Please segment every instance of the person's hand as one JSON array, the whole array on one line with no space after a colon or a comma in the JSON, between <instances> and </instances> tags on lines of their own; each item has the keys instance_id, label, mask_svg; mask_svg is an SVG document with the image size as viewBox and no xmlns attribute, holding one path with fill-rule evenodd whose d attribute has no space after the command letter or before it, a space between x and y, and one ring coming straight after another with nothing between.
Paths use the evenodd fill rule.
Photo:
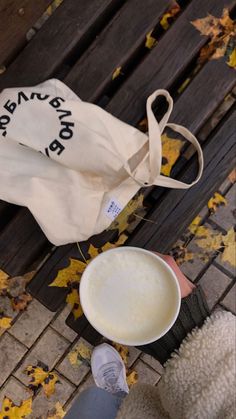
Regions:
<instances>
[{"instance_id":1,"label":"person's hand","mask_svg":"<svg viewBox=\"0 0 236 419\"><path fill-rule=\"evenodd\" d=\"M187 297L192 291L195 287L187 278L181 271L174 259L174 258L168 255L164 255L157 252L152 252L155 253L163 259L170 267L174 272L178 280L180 286L181 294L181 298Z\"/></svg>"}]
</instances>

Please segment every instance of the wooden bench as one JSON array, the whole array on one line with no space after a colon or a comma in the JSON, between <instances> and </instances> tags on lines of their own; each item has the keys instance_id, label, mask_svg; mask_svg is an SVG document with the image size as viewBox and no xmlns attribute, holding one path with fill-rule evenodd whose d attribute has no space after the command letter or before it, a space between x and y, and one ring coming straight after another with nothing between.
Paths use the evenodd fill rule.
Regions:
<instances>
[{"instance_id":1,"label":"wooden bench","mask_svg":"<svg viewBox=\"0 0 236 419\"><path fill-rule=\"evenodd\" d=\"M156 187L145 190L145 204L148 209L146 217L155 223L141 221L129 237L126 244L164 252L168 252L187 226L211 196L233 167L235 152L235 106L231 107L214 129L203 135L203 127L235 85L235 71L226 64L225 58L207 61L182 92L178 93L179 88L192 71L200 51L208 40L197 31L190 22L211 13L219 18L225 6L234 12L236 0L205 0L179 1L181 9L166 32L159 22L171 3L165 0L147 0L143 2L136 0L91 0L87 2L80 0L65 0L27 44L25 38L26 31L32 26L50 1L37 0L37 8L32 0L14 1L4 0L0 7L1 18L4 22L5 38L0 40L1 65L6 65L6 71L0 75L0 91L7 87L34 85L52 77L60 78L67 84L84 100L96 103L124 121L137 126L145 116L145 103L148 95L158 88L167 88L176 100L170 121L185 125L198 137L204 150L205 164L204 174L200 183L188 191L170 190ZM47 287L57 275L58 270L67 266L70 257L81 259L76 243L55 248L48 241L27 209L19 207L0 201L0 268L11 276L20 275L37 267L37 272L28 287L30 293L52 311L58 310L64 302L68 291L64 288ZM192 179L196 171L196 159L189 148L185 149L174 167L171 175L185 181ZM71 314L66 323L93 344L100 338L83 316L76 321ZM80 244L82 252L86 255L90 242L97 246L116 239L117 231L107 231ZM146 35L151 32L159 40L153 49L145 47ZM120 75L113 80L114 70L121 68ZM12 37L12 24L17 20L16 30ZM24 12L18 10L23 7Z\"/></svg>"}]
</instances>

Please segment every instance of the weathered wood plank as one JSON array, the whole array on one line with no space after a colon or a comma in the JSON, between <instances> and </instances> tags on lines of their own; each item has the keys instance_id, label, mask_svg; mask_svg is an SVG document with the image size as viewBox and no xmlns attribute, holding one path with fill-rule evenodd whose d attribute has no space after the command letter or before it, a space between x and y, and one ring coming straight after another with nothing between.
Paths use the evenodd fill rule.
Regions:
<instances>
[{"instance_id":1,"label":"weathered wood plank","mask_svg":"<svg viewBox=\"0 0 236 419\"><path fill-rule=\"evenodd\" d=\"M8 68L6 72L0 76L0 90L7 87L24 86L34 85L54 76L60 65L76 50L79 57L86 46L102 27L103 25L116 9L122 4L124 0L91 0L86 2L82 0L65 0L48 20L15 60Z\"/></svg>"},{"instance_id":2,"label":"weathered wood plank","mask_svg":"<svg viewBox=\"0 0 236 419\"><path fill-rule=\"evenodd\" d=\"M203 147L205 162L205 166L202 178L199 183L187 191L179 190L171 190L162 202L148 215L149 219L155 221L155 225L147 222L140 226L128 241L128 245L146 248L166 253L181 235L203 206L210 198L235 165L236 147L236 136L235 132L236 120L236 112L235 110L221 128ZM181 176L181 180L187 181L194 171L196 171L196 161L192 158L188 167Z\"/></svg>"},{"instance_id":3,"label":"weathered wood plank","mask_svg":"<svg viewBox=\"0 0 236 419\"><path fill-rule=\"evenodd\" d=\"M0 65L4 64L10 60L26 42L26 33L43 13L52 0L1 0L0 5L0 19L1 23L0 30Z\"/></svg>"},{"instance_id":4,"label":"weathered wood plank","mask_svg":"<svg viewBox=\"0 0 236 419\"><path fill-rule=\"evenodd\" d=\"M139 49L145 42L146 34L153 29L168 6L167 0L146 0L144 3L139 0L128 0L124 5L98 37L91 45L84 55L73 67L69 74L66 76L65 81L83 100L95 101L112 82L112 74L116 68L121 67L123 73L128 64L134 57Z\"/></svg>"},{"instance_id":5,"label":"weathered wood plank","mask_svg":"<svg viewBox=\"0 0 236 419\"><path fill-rule=\"evenodd\" d=\"M207 38L203 36L191 25L191 21L201 17L205 17L207 13L211 13L216 16L221 16L224 7L231 8L236 5L236 0L193 0L183 13L141 64L137 67L129 78L123 84L116 95L112 98L107 107L107 110L124 121L133 124L137 124L143 117L145 110L145 105L147 97L155 90L159 88L164 88L169 89L182 73L197 54L203 45L207 42Z\"/></svg>"},{"instance_id":6,"label":"weathered wood plank","mask_svg":"<svg viewBox=\"0 0 236 419\"><path fill-rule=\"evenodd\" d=\"M0 200L0 231L2 231L2 229L6 227L7 223L12 219L19 209L20 208L14 205L9 205L7 202L3 201Z\"/></svg>"},{"instance_id":7,"label":"weathered wood plank","mask_svg":"<svg viewBox=\"0 0 236 419\"><path fill-rule=\"evenodd\" d=\"M26 208L21 208L13 220L9 223L1 233L0 248L0 268L7 272L11 276L19 275L25 273L36 259L37 259L41 253L44 258L45 253L51 246L33 217Z\"/></svg>"}]
</instances>

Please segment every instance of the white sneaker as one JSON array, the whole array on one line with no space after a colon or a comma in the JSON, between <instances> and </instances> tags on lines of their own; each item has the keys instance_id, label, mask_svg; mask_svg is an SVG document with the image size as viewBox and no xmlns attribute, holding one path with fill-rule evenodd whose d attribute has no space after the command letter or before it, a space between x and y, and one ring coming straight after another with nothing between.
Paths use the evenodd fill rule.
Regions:
<instances>
[{"instance_id":1,"label":"white sneaker","mask_svg":"<svg viewBox=\"0 0 236 419\"><path fill-rule=\"evenodd\" d=\"M96 347L93 351L91 359L91 365L93 377L95 382L97 386L112 393L115 393L121 391L128 393L129 389L126 380L126 371L124 363L121 357L117 351L111 346L105 343Z\"/></svg>"}]
</instances>

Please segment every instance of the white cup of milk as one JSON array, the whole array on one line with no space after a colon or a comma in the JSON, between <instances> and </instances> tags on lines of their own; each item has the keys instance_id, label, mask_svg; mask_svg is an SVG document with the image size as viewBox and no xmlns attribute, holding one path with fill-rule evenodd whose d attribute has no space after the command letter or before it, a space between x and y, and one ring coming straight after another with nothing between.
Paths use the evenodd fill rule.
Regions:
<instances>
[{"instance_id":1,"label":"white cup of milk","mask_svg":"<svg viewBox=\"0 0 236 419\"><path fill-rule=\"evenodd\" d=\"M176 275L166 262L155 253L139 248L125 246L109 250L97 256L89 263L82 276L80 286L80 294L81 304L85 315L93 327L105 337L113 341L126 345L135 346L144 345L155 341L167 333L174 323L180 310L181 298L180 288Z\"/></svg>"}]
</instances>

